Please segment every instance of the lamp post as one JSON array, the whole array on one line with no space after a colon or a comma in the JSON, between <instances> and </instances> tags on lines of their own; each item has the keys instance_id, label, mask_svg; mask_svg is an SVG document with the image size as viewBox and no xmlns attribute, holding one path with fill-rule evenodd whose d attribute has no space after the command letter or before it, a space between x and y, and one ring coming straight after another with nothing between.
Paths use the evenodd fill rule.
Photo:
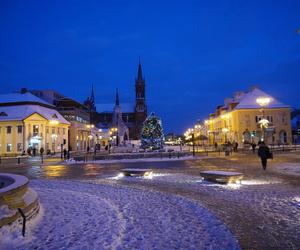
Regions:
<instances>
[{"instance_id":1,"label":"lamp post","mask_svg":"<svg viewBox=\"0 0 300 250\"><path fill-rule=\"evenodd\" d=\"M88 124L85 126L89 129L88 142L88 146L89 150L88 150L90 153L91 146L91 142L93 138L92 134L92 130L94 127L94 125L92 124Z\"/></svg>"},{"instance_id":2,"label":"lamp post","mask_svg":"<svg viewBox=\"0 0 300 250\"><path fill-rule=\"evenodd\" d=\"M269 121L268 120L264 118L264 108L268 106L271 101L271 98L267 97L260 97L256 99L256 103L259 105L260 105L262 113L262 118L259 122L261 129L262 136L261 139L263 142L265 139L265 133L264 135L265 130L268 126Z\"/></svg>"},{"instance_id":3,"label":"lamp post","mask_svg":"<svg viewBox=\"0 0 300 250\"><path fill-rule=\"evenodd\" d=\"M229 131L229 129L227 128L223 128L222 131L224 134L225 140L225 144L227 141L227 134Z\"/></svg>"},{"instance_id":4,"label":"lamp post","mask_svg":"<svg viewBox=\"0 0 300 250\"><path fill-rule=\"evenodd\" d=\"M116 127L112 127L111 129L110 127L109 133L112 137L113 139L114 137L112 136L115 136L115 140L116 140L115 143L117 146L118 142L118 128ZM114 134L117 133L117 136Z\"/></svg>"}]
</instances>

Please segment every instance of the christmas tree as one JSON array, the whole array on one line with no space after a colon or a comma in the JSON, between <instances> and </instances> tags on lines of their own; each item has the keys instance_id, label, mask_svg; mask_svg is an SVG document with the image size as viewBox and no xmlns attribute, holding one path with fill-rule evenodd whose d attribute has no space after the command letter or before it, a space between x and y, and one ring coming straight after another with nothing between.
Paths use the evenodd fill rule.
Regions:
<instances>
[{"instance_id":1,"label":"christmas tree","mask_svg":"<svg viewBox=\"0 0 300 250\"><path fill-rule=\"evenodd\" d=\"M145 149L148 148L154 149L154 150L163 148L163 144L164 138L161 120L153 113L150 114L144 122L141 134L141 147Z\"/></svg>"}]
</instances>

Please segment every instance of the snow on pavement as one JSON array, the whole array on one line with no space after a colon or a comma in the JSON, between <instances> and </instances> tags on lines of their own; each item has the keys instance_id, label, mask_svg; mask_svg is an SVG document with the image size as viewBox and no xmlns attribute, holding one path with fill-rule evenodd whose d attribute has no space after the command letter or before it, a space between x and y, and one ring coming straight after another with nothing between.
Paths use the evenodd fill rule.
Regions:
<instances>
[{"instance_id":1,"label":"snow on pavement","mask_svg":"<svg viewBox=\"0 0 300 250\"><path fill-rule=\"evenodd\" d=\"M173 195L168 195L157 192L116 185L99 184L65 181L32 180L30 184L38 193L44 210L43 220L29 233L32 240L23 244L19 239L15 241L16 247L23 249L61 249L65 248L70 249L200 249L239 249L237 241L224 224L219 221L215 216L198 204L187 199ZM4 242L0 242L7 249Z\"/></svg>"}]
</instances>

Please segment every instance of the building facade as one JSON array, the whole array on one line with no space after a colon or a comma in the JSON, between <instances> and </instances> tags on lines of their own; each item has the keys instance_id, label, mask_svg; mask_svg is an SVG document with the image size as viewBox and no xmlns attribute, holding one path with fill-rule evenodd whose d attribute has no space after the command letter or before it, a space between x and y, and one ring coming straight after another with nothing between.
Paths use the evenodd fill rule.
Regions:
<instances>
[{"instance_id":1,"label":"building facade","mask_svg":"<svg viewBox=\"0 0 300 250\"><path fill-rule=\"evenodd\" d=\"M223 144L228 141L234 142L232 141L238 142L239 145L246 145L255 142L256 144L260 141L264 140L268 144L287 144L292 142L291 126L290 122L291 118L291 114L290 107L280 102L258 88L253 88L247 92L239 92L235 94L233 98L226 98L224 103L225 104L217 107L215 113L211 114L208 119L203 122L201 131L207 138L207 142L211 145L216 144Z\"/></svg>"},{"instance_id":2,"label":"building facade","mask_svg":"<svg viewBox=\"0 0 300 250\"><path fill-rule=\"evenodd\" d=\"M69 132L68 136L69 140L69 149L72 151L85 151L88 149L94 149L95 145L98 143L101 131L91 122L91 113L89 107L78 102L73 99L66 97L59 93L55 91L51 90L30 90L30 92L37 96L54 105L57 110L70 124ZM92 95L93 97L93 90Z\"/></svg>"},{"instance_id":3,"label":"building facade","mask_svg":"<svg viewBox=\"0 0 300 250\"><path fill-rule=\"evenodd\" d=\"M27 152L33 151L37 152L44 147L45 153L52 153L59 152L68 147L68 131L70 124L55 108L54 106L29 93L20 94L20 93L0 95L0 154L5 156L14 155L18 155Z\"/></svg>"}]
</instances>

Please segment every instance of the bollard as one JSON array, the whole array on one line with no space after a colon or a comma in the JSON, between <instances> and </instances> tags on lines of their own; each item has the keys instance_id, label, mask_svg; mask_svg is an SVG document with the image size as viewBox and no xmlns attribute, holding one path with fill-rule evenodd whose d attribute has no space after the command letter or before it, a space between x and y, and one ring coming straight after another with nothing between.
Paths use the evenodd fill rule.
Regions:
<instances>
[{"instance_id":1,"label":"bollard","mask_svg":"<svg viewBox=\"0 0 300 250\"><path fill-rule=\"evenodd\" d=\"M17 161L19 165L20 163L20 157L17 157Z\"/></svg>"},{"instance_id":2,"label":"bollard","mask_svg":"<svg viewBox=\"0 0 300 250\"><path fill-rule=\"evenodd\" d=\"M21 215L23 219L22 233L23 237L25 237L26 223L26 217L23 211L19 208L18 209L18 210Z\"/></svg>"},{"instance_id":3,"label":"bollard","mask_svg":"<svg viewBox=\"0 0 300 250\"><path fill-rule=\"evenodd\" d=\"M177 154L177 158L179 159L180 155L179 156L179 151Z\"/></svg>"}]
</instances>

